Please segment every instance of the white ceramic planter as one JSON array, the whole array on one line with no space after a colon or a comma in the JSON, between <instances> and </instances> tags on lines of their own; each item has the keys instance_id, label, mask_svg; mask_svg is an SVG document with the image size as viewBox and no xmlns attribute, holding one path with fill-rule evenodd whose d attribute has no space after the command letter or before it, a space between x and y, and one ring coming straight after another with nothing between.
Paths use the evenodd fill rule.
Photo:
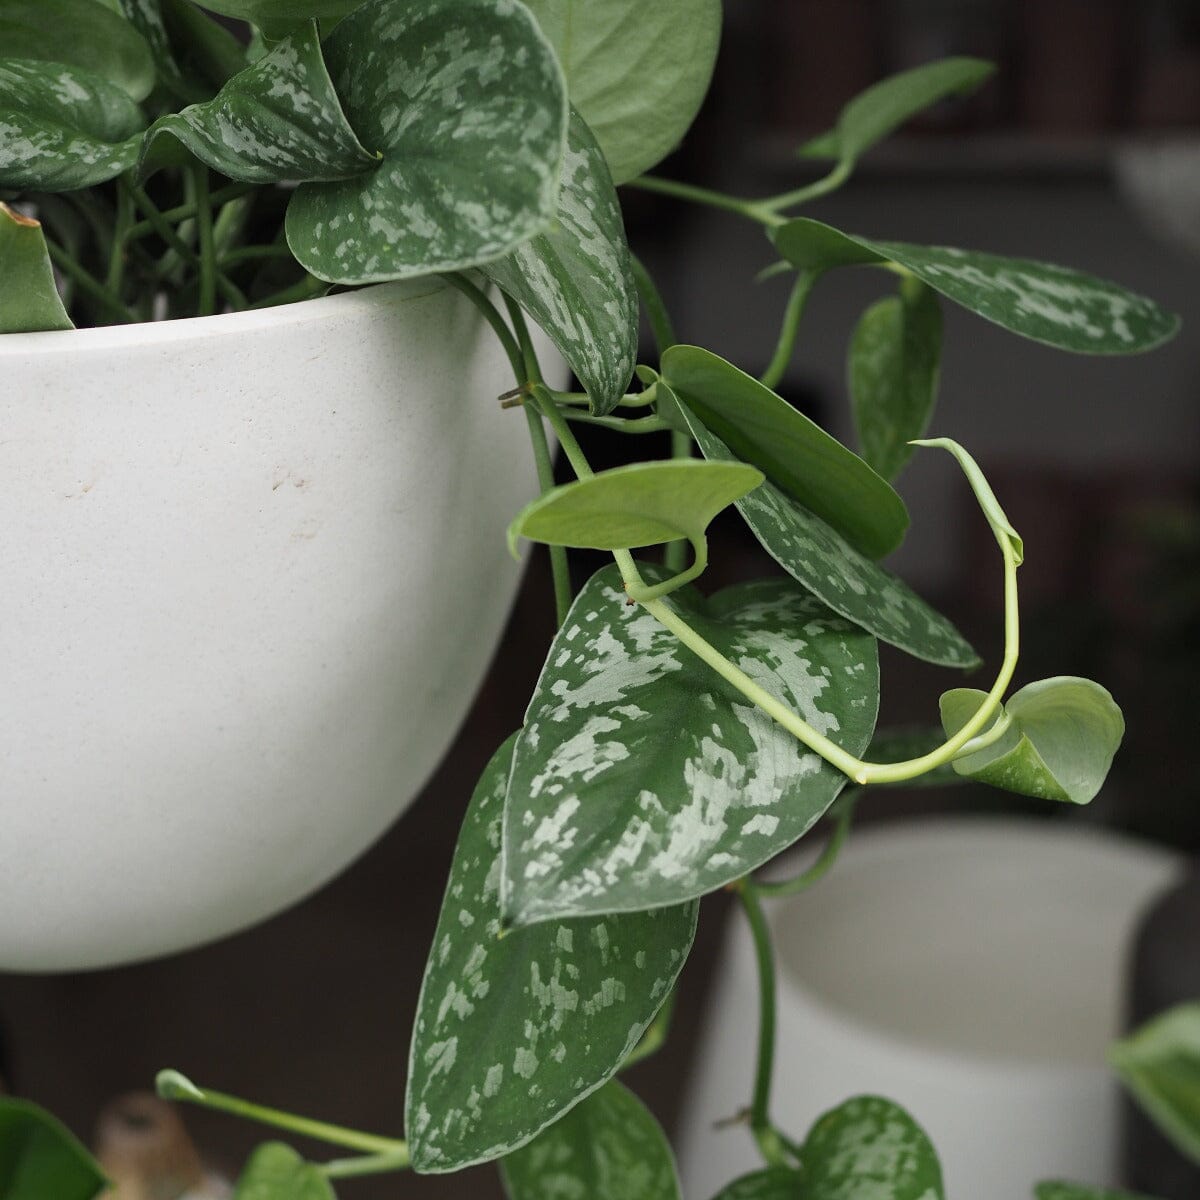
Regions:
<instances>
[{"instance_id":1,"label":"white ceramic planter","mask_svg":"<svg viewBox=\"0 0 1200 1200\"><path fill-rule=\"evenodd\" d=\"M856 831L834 871L810 892L770 907L779 956L778 1040L772 1112L783 1131L801 1136L821 1113L856 1094L881 1094L902 1103L926 1127L943 1161L947 1196L1008 1200L1031 1195L1033 1182L1057 1176L1101 1184L1115 1182L1117 1087L1105 1065L1106 1042L1119 1031L1124 960L1140 911L1174 880L1181 864L1171 855L1090 829L967 817ZM686 1195L707 1196L758 1161L746 1131L713 1132L713 1122L736 1111L751 1096L757 999L754 958L743 920L731 926L721 973L712 998L685 1116L681 1160Z\"/></svg>"},{"instance_id":2,"label":"white ceramic planter","mask_svg":"<svg viewBox=\"0 0 1200 1200\"><path fill-rule=\"evenodd\" d=\"M457 292L428 283L381 287L280 309L144 326L0 337L0 970L64 970L135 960L202 943L275 913L325 882L371 844L409 803L448 747L480 681L509 610L519 573L505 548L505 523L537 490L524 419L494 402L510 375L490 332Z\"/></svg>"}]
</instances>

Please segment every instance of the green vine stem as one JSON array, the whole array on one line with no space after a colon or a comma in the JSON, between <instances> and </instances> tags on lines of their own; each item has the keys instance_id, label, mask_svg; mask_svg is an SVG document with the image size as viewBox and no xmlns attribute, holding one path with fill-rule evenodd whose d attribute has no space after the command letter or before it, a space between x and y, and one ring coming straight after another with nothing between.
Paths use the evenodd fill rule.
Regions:
<instances>
[{"instance_id":1,"label":"green vine stem","mask_svg":"<svg viewBox=\"0 0 1200 1200\"><path fill-rule=\"evenodd\" d=\"M46 242L49 255L54 265L82 292L87 295L110 317L119 323L134 324L137 320L136 314L130 309L100 281L83 267L64 249L47 237Z\"/></svg>"},{"instance_id":2,"label":"green vine stem","mask_svg":"<svg viewBox=\"0 0 1200 1200\"><path fill-rule=\"evenodd\" d=\"M816 861L806 870L789 880L774 882L756 881L755 885L759 896L770 899L789 897L805 891L823 879L835 864L850 834L855 810L861 794L860 789L850 789L839 799L834 831Z\"/></svg>"},{"instance_id":3,"label":"green vine stem","mask_svg":"<svg viewBox=\"0 0 1200 1200\"><path fill-rule=\"evenodd\" d=\"M842 160L825 176L810 184L777 196L763 203L763 207L774 213L806 203L824 196L840 188L849 178L852 173L854 165L853 160Z\"/></svg>"},{"instance_id":4,"label":"green vine stem","mask_svg":"<svg viewBox=\"0 0 1200 1200\"><path fill-rule=\"evenodd\" d=\"M533 405L524 405L541 491L543 495L555 487L552 458L542 416ZM565 622L573 599L569 571L569 561L565 547L551 545L549 549L555 598L557 624L560 629Z\"/></svg>"},{"instance_id":5,"label":"green vine stem","mask_svg":"<svg viewBox=\"0 0 1200 1200\"><path fill-rule=\"evenodd\" d=\"M523 354L514 335L495 306L483 291L462 273L448 273L441 276L444 281L468 297L493 330L506 354L518 386L525 385L526 375Z\"/></svg>"},{"instance_id":6,"label":"green vine stem","mask_svg":"<svg viewBox=\"0 0 1200 1200\"><path fill-rule=\"evenodd\" d=\"M317 1170L329 1180L369 1176L406 1170L410 1165L410 1156L407 1147L391 1153L384 1153L330 1161L320 1165Z\"/></svg>"},{"instance_id":7,"label":"green vine stem","mask_svg":"<svg viewBox=\"0 0 1200 1200\"><path fill-rule=\"evenodd\" d=\"M215 311L216 289L216 259L213 224L213 214L209 189L208 169L202 165L194 165L189 171L192 195L197 211L196 219L199 248L199 276L197 312L200 316L210 315Z\"/></svg>"},{"instance_id":8,"label":"green vine stem","mask_svg":"<svg viewBox=\"0 0 1200 1200\"><path fill-rule=\"evenodd\" d=\"M768 227L774 227L785 223L784 219L773 210L770 204L733 196L713 190L649 175L644 175L627 182L625 186L669 196L700 205L734 213Z\"/></svg>"},{"instance_id":9,"label":"green vine stem","mask_svg":"<svg viewBox=\"0 0 1200 1200\"><path fill-rule=\"evenodd\" d=\"M777 346L770 363L761 377L761 383L775 391L783 380L794 355L800 323L813 287L821 275L821 271L801 271L796 276L786 309Z\"/></svg>"},{"instance_id":10,"label":"green vine stem","mask_svg":"<svg viewBox=\"0 0 1200 1200\"><path fill-rule=\"evenodd\" d=\"M618 433L639 435L663 432L672 429L667 422L656 416L628 419L608 417L598 417L572 409L562 409L562 414L570 421L607 429ZM676 455L676 457L690 457L690 453L685 455Z\"/></svg>"}]
</instances>

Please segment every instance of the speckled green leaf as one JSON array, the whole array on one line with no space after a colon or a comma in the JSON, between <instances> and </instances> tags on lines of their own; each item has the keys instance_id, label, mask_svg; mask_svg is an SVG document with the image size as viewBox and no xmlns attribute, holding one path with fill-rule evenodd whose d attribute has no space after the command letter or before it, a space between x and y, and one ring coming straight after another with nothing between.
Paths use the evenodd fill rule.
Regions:
<instances>
[{"instance_id":1,"label":"speckled green leaf","mask_svg":"<svg viewBox=\"0 0 1200 1200\"><path fill-rule=\"evenodd\" d=\"M953 762L956 772L965 777L1009 791L1041 798L1087 804L1103 784L1125 730L1122 713L1107 690L1090 680L1073 677L1059 677L1031 683L1016 693L1003 706L1013 724L996 743ZM954 689L941 697L942 721L948 736L954 735L977 712L986 694L974 689Z\"/></svg>"},{"instance_id":2,"label":"speckled green leaf","mask_svg":"<svg viewBox=\"0 0 1200 1200\"><path fill-rule=\"evenodd\" d=\"M761 468L771 481L827 522L862 552L878 559L898 547L908 526L908 512L896 491L857 456L756 379L708 351L692 346L673 346L662 357L662 376L672 391L710 431L723 440L740 460Z\"/></svg>"},{"instance_id":3,"label":"speckled green leaf","mask_svg":"<svg viewBox=\"0 0 1200 1200\"><path fill-rule=\"evenodd\" d=\"M233 1200L334 1200L335 1195L331 1185L315 1166L308 1163L290 1147L281 1143L266 1143L255 1151L238 1181Z\"/></svg>"},{"instance_id":4,"label":"speckled green leaf","mask_svg":"<svg viewBox=\"0 0 1200 1200\"><path fill-rule=\"evenodd\" d=\"M1034 1193L1036 1200L1155 1200L1151 1197L1118 1190L1058 1181L1047 1181L1037 1185Z\"/></svg>"},{"instance_id":5,"label":"speckled green leaf","mask_svg":"<svg viewBox=\"0 0 1200 1200\"><path fill-rule=\"evenodd\" d=\"M145 124L141 111L126 93L96 74L64 65L32 60L0 59L0 188L54 192L76 190L109 180L132 166L138 154L138 134Z\"/></svg>"},{"instance_id":6,"label":"speckled green leaf","mask_svg":"<svg viewBox=\"0 0 1200 1200\"><path fill-rule=\"evenodd\" d=\"M567 77L571 100L596 134L618 185L650 169L677 146L693 121L708 90L720 44L721 0L549 0L526 0L557 51Z\"/></svg>"},{"instance_id":7,"label":"speckled green leaf","mask_svg":"<svg viewBox=\"0 0 1200 1200\"><path fill-rule=\"evenodd\" d=\"M802 836L819 819L847 783L844 776L805 748L687 650L640 605L628 605L619 573L611 566L598 572L580 592L550 650L518 741L506 807L502 905L508 924L526 925L558 917L649 908L702 896L759 866ZM836 616L788 580L770 579L728 588L706 600L688 587L664 600L755 681L852 754L860 755L870 741L879 700L876 640ZM669 576L662 568L645 565L642 574L651 585Z\"/></svg>"},{"instance_id":8,"label":"speckled green leaf","mask_svg":"<svg viewBox=\"0 0 1200 1200\"><path fill-rule=\"evenodd\" d=\"M502 1161L502 1176L510 1200L681 1200L672 1152L660 1125L635 1095L614 1080L599 1089L530 1144Z\"/></svg>"},{"instance_id":9,"label":"speckled green leaf","mask_svg":"<svg viewBox=\"0 0 1200 1200\"><path fill-rule=\"evenodd\" d=\"M600 416L611 411L624 393L636 365L639 309L621 210L607 167L592 133L576 112L572 114L556 219L550 227L507 256L481 269L521 305L549 335L589 394L592 411Z\"/></svg>"},{"instance_id":10,"label":"speckled green leaf","mask_svg":"<svg viewBox=\"0 0 1200 1200\"><path fill-rule=\"evenodd\" d=\"M416 1171L443 1172L499 1157L523 1145L612 1076L654 1018L684 964L695 933L697 905L690 904L630 915L607 915L511 932L501 937L498 895L504 801L515 739L510 739L495 755L478 784L462 828L422 988L411 1048L405 1123Z\"/></svg>"},{"instance_id":11,"label":"speckled green leaf","mask_svg":"<svg viewBox=\"0 0 1200 1200\"><path fill-rule=\"evenodd\" d=\"M0 0L0 55L6 58L47 61L86 70L102 77L138 102L148 96L155 83L155 65L149 46L133 26L120 15L96 0Z\"/></svg>"},{"instance_id":12,"label":"speckled green leaf","mask_svg":"<svg viewBox=\"0 0 1200 1200\"><path fill-rule=\"evenodd\" d=\"M1063 350L1096 355L1139 353L1155 348L1176 335L1180 321L1151 300L1108 282L1056 265L946 247L931 247L868 239L847 234L808 218L795 218L771 233L777 249L795 266L805 269L892 261L904 267L936 291L977 314L1020 335Z\"/></svg>"},{"instance_id":13,"label":"speckled green leaf","mask_svg":"<svg viewBox=\"0 0 1200 1200\"><path fill-rule=\"evenodd\" d=\"M529 11L514 0L373 0L340 23L324 45L326 61L349 120L365 147L384 156L377 171L346 182L301 184L290 204L285 225L294 256L313 274L330 282L363 283L461 269L499 259L548 227L556 212L568 121L565 87L557 60Z\"/></svg>"},{"instance_id":14,"label":"speckled green leaf","mask_svg":"<svg viewBox=\"0 0 1200 1200\"><path fill-rule=\"evenodd\" d=\"M80 1143L55 1119L38 1107L28 1102L0 1096L0 1200L93 1200L107 1189L108 1183L99 1167Z\"/></svg>"},{"instance_id":15,"label":"speckled green leaf","mask_svg":"<svg viewBox=\"0 0 1200 1200\"><path fill-rule=\"evenodd\" d=\"M73 329L56 287L45 239L40 223L0 203L0 334L6 333Z\"/></svg>"},{"instance_id":16,"label":"speckled green leaf","mask_svg":"<svg viewBox=\"0 0 1200 1200\"><path fill-rule=\"evenodd\" d=\"M347 15L361 5L362 0L195 0L212 11L246 20L260 26L315 18L332 21Z\"/></svg>"},{"instance_id":17,"label":"speckled green leaf","mask_svg":"<svg viewBox=\"0 0 1200 1200\"><path fill-rule=\"evenodd\" d=\"M264 57L236 74L212 100L163 116L151 127L144 141L139 172L144 178L157 166L179 160L181 146L210 167L235 180L253 183L346 179L375 170L379 159L362 147L346 119L324 63L316 23L312 23L282 41Z\"/></svg>"},{"instance_id":18,"label":"speckled green leaf","mask_svg":"<svg viewBox=\"0 0 1200 1200\"><path fill-rule=\"evenodd\" d=\"M246 48L215 19L187 0L120 0L119 6L129 21L145 39L155 63L159 81L178 102L189 103L206 101L231 77L248 65Z\"/></svg>"},{"instance_id":19,"label":"speckled green leaf","mask_svg":"<svg viewBox=\"0 0 1200 1200\"><path fill-rule=\"evenodd\" d=\"M862 456L877 473L890 482L915 452L908 442L925 434L937 399L942 340L942 315L935 293L916 279L903 282L900 295L879 301L865 312L852 337L849 358L849 385Z\"/></svg>"},{"instance_id":20,"label":"speckled green leaf","mask_svg":"<svg viewBox=\"0 0 1200 1200\"><path fill-rule=\"evenodd\" d=\"M952 623L925 603L907 585L854 547L836 530L768 481L736 503L740 513L762 546L796 580L831 609L886 642L918 658L945 666L967 668L979 664L978 656ZM685 405L678 406L701 452L711 461L737 460L728 447L691 414Z\"/></svg>"},{"instance_id":21,"label":"speckled green leaf","mask_svg":"<svg viewBox=\"0 0 1200 1200\"><path fill-rule=\"evenodd\" d=\"M944 1200L942 1174L937 1154L924 1131L909 1114L891 1101L866 1095L849 1100L817 1119L802 1148L805 1176L804 1200L865 1200L869 1196L879 1196L881 1200Z\"/></svg>"},{"instance_id":22,"label":"speckled green leaf","mask_svg":"<svg viewBox=\"0 0 1200 1200\"><path fill-rule=\"evenodd\" d=\"M797 1171L781 1167L773 1167L744 1176L727 1185L713 1200L803 1200L802 1175Z\"/></svg>"},{"instance_id":23,"label":"speckled green leaf","mask_svg":"<svg viewBox=\"0 0 1200 1200\"><path fill-rule=\"evenodd\" d=\"M1200 1164L1200 1003L1190 1003L1175 1008L1151 1021L1129 1036L1115 1043L1110 1050L1110 1060L1125 1084L1147 1112L1183 1154Z\"/></svg>"}]
</instances>

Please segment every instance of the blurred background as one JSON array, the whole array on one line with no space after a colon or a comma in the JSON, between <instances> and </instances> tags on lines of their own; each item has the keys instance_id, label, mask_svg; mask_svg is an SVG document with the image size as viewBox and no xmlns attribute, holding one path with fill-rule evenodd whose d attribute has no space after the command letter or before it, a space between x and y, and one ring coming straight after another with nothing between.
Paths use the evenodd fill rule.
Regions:
<instances>
[{"instance_id":1,"label":"blurred background","mask_svg":"<svg viewBox=\"0 0 1200 1200\"><path fill-rule=\"evenodd\" d=\"M1052 674L1084 674L1109 686L1124 708L1129 732L1108 787L1088 809L1068 810L969 787L870 795L860 809L864 825L941 812L1016 812L1050 821L1098 824L1193 857L1200 851L1200 775L1193 764L1200 679L1200 93L1200 4L1195 0L731 0L715 87L690 142L658 173L752 196L783 191L816 176L794 148L830 125L844 102L885 74L955 53L996 60L998 76L975 97L936 109L867 157L846 189L804 210L848 230L898 240L950 244L1055 261L1115 280L1184 315L1178 340L1145 358L1081 359L1025 342L949 305L937 434L958 438L977 456L1029 548L1023 574L1025 648L1018 683ZM553 629L548 570L536 553L494 666L458 742L411 812L342 879L291 912L221 944L153 964L84 975L34 978L0 975L0 1076L91 1139L103 1106L114 1094L150 1086L157 1069L172 1065L219 1089L380 1133L400 1133L410 1023L459 821L477 775L499 742L519 724ZM733 218L631 190L625 196L631 240L663 288L680 334L758 373L770 359L789 282L753 282L773 258L759 231ZM949 458L920 454L898 484L914 515L911 534L890 565L959 624L991 664L998 659L1001 606L996 550ZM852 439L844 377L847 339L859 315L887 286L877 272L844 272L823 280L810 307L783 394L846 441ZM671 1045L629 1079L669 1128L676 1123L728 910L720 896L706 902ZM884 654L883 724L935 714L945 675L899 655ZM344 1184L345 1196L499 1197L494 1169L443 1179L395 1178ZM230 1175L262 1134L248 1125L189 1111L187 1126L210 1160ZM735 519L719 522L707 589L773 568ZM1200 979L1147 983L1159 1000L1200 993ZM603 435L591 440L597 463L616 465L628 448ZM1167 1200L1200 1194L1195 1175L1179 1181Z\"/></svg>"}]
</instances>

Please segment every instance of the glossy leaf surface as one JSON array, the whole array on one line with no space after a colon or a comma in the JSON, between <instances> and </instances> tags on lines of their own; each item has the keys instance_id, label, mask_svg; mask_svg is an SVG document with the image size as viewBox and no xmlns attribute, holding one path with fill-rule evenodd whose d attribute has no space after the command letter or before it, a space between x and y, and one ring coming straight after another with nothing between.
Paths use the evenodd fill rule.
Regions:
<instances>
[{"instance_id":1,"label":"glossy leaf surface","mask_svg":"<svg viewBox=\"0 0 1200 1200\"><path fill-rule=\"evenodd\" d=\"M335 1200L335 1195L331 1185L315 1166L308 1163L290 1147L281 1143L266 1143L255 1151L238 1181L233 1200Z\"/></svg>"},{"instance_id":2,"label":"glossy leaf surface","mask_svg":"<svg viewBox=\"0 0 1200 1200\"><path fill-rule=\"evenodd\" d=\"M1037 1185L1034 1193L1036 1200L1153 1200L1153 1198L1124 1191L1059 1181L1047 1181Z\"/></svg>"},{"instance_id":3,"label":"glossy leaf surface","mask_svg":"<svg viewBox=\"0 0 1200 1200\"><path fill-rule=\"evenodd\" d=\"M862 457L883 479L893 480L915 451L907 442L925 435L937 398L942 341L942 314L934 292L917 280L906 280L899 296L882 299L865 312L851 339L849 359L849 383Z\"/></svg>"},{"instance_id":4,"label":"glossy leaf surface","mask_svg":"<svg viewBox=\"0 0 1200 1200\"><path fill-rule=\"evenodd\" d=\"M897 548L908 526L908 514L898 494L861 459L765 386L718 356L694 346L674 346L662 356L662 375L673 393L742 461L760 468L771 481L833 527L861 552L877 559Z\"/></svg>"},{"instance_id":5,"label":"glossy leaf surface","mask_svg":"<svg viewBox=\"0 0 1200 1200\"><path fill-rule=\"evenodd\" d=\"M567 1200L572 1197L589 1200L679 1200L680 1194L672 1152L660 1125L635 1095L613 1080L587 1098L527 1146L506 1158L502 1164L503 1181L509 1200Z\"/></svg>"},{"instance_id":6,"label":"glossy leaf surface","mask_svg":"<svg viewBox=\"0 0 1200 1200\"><path fill-rule=\"evenodd\" d=\"M0 1200L92 1200L108 1189L108 1183L99 1167L80 1143L56 1120L43 1110L28 1102L0 1096Z\"/></svg>"},{"instance_id":7,"label":"glossy leaf surface","mask_svg":"<svg viewBox=\"0 0 1200 1200\"><path fill-rule=\"evenodd\" d=\"M693 121L708 90L719 47L721 27L721 0L530 0L526 0L558 54L566 74L571 100L595 133L618 185L650 169L676 147Z\"/></svg>"},{"instance_id":8,"label":"glossy leaf surface","mask_svg":"<svg viewBox=\"0 0 1200 1200\"><path fill-rule=\"evenodd\" d=\"M795 218L772 233L776 247L794 266L810 269L891 261L904 267L936 291L981 316L1024 337L1067 351L1099 355L1140 353L1154 348L1175 336L1180 321L1151 300L1108 282L1056 265L951 248L880 241L849 235L809 218Z\"/></svg>"},{"instance_id":9,"label":"glossy leaf surface","mask_svg":"<svg viewBox=\"0 0 1200 1200\"><path fill-rule=\"evenodd\" d=\"M803 1176L798 1172L787 1168L775 1167L759 1171L742 1177L730 1183L713 1200L803 1200Z\"/></svg>"},{"instance_id":10,"label":"glossy leaf surface","mask_svg":"<svg viewBox=\"0 0 1200 1200\"><path fill-rule=\"evenodd\" d=\"M847 778L808 750L685 648L640 605L628 605L618 570L611 566L598 572L582 589L552 646L517 744L506 809L502 909L509 924L523 925L580 914L647 909L704 895L757 867L806 833L844 788ZM707 599L686 587L663 601L752 679L853 755L869 744L879 697L875 639L840 619L789 580L771 579L726 589ZM642 574L651 585L668 577L663 568L644 565Z\"/></svg>"},{"instance_id":11,"label":"glossy leaf surface","mask_svg":"<svg viewBox=\"0 0 1200 1200\"><path fill-rule=\"evenodd\" d=\"M326 62L350 123L365 147L384 156L376 171L345 182L301 184L288 208L287 240L296 258L314 275L331 282L364 283L460 269L499 259L548 226L556 214L568 119L565 87L558 63L528 10L511 0L372 0L336 26L324 46Z\"/></svg>"},{"instance_id":12,"label":"glossy leaf surface","mask_svg":"<svg viewBox=\"0 0 1200 1200\"><path fill-rule=\"evenodd\" d=\"M953 762L958 774L1011 792L1080 804L1088 803L1102 786L1124 733L1124 719L1108 691L1090 680L1072 677L1058 677L1026 685L1003 705L1013 724L994 744ZM949 737L962 728L977 711L986 694L974 689L955 689L941 697L942 722Z\"/></svg>"},{"instance_id":13,"label":"glossy leaf surface","mask_svg":"<svg viewBox=\"0 0 1200 1200\"><path fill-rule=\"evenodd\" d=\"M636 364L638 333L638 301L620 206L605 161L592 133L576 112L572 114L556 218L549 228L498 261L482 266L482 271L520 304L550 337L588 393L594 414L610 413L626 390Z\"/></svg>"},{"instance_id":14,"label":"glossy leaf surface","mask_svg":"<svg viewBox=\"0 0 1200 1200\"><path fill-rule=\"evenodd\" d=\"M63 305L56 287L45 239L40 223L0 203L0 334L7 333L72 329L73 325Z\"/></svg>"},{"instance_id":15,"label":"glossy leaf surface","mask_svg":"<svg viewBox=\"0 0 1200 1200\"><path fill-rule=\"evenodd\" d=\"M496 753L478 784L462 828L422 988L410 1057L406 1126L416 1171L442 1172L498 1157L523 1145L613 1075L653 1019L683 966L695 933L697 905L689 904L643 913L555 922L501 936L499 901L501 827L514 738Z\"/></svg>"}]
</instances>

